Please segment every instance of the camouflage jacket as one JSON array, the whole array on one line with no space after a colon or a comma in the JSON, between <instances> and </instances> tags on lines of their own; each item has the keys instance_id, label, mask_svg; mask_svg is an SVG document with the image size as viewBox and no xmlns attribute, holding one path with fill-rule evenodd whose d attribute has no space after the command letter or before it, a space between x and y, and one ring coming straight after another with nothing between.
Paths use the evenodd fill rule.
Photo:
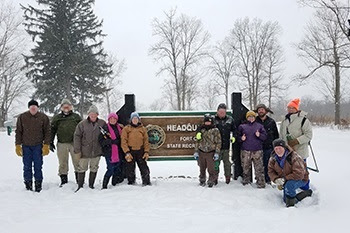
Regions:
<instances>
[{"instance_id":1,"label":"camouflage jacket","mask_svg":"<svg viewBox=\"0 0 350 233\"><path fill-rule=\"evenodd\" d=\"M196 141L195 150L197 153L198 151L199 150L205 152L210 152L215 151L216 153L220 153L221 145L221 137L219 129L215 127L210 129L205 129L203 126L199 132L201 133L201 139Z\"/></svg>"}]
</instances>

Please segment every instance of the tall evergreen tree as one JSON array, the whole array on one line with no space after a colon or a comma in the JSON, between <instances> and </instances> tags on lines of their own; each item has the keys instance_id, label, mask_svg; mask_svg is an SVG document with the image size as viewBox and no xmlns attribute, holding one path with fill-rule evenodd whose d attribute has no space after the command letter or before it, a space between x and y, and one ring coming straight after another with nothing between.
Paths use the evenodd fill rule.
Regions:
<instances>
[{"instance_id":1,"label":"tall evergreen tree","mask_svg":"<svg viewBox=\"0 0 350 233\"><path fill-rule=\"evenodd\" d=\"M106 88L102 82L102 78L112 74L111 65L106 62L107 55L103 49L102 21L98 20L93 11L94 0L37 0L40 7L36 8L30 5L23 6L26 31L32 36L35 46L31 51L30 55L25 56L27 75L32 81L36 88L35 97L41 100L41 107L50 112L54 112L55 108L61 99L66 98L71 99L82 115L91 103L99 101Z\"/></svg>"}]
</instances>

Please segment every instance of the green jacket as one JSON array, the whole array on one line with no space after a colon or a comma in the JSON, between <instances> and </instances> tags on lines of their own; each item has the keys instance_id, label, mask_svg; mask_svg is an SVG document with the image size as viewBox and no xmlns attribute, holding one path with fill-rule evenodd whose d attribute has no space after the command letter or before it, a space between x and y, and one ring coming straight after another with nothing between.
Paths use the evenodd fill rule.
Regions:
<instances>
[{"instance_id":1,"label":"green jacket","mask_svg":"<svg viewBox=\"0 0 350 233\"><path fill-rule=\"evenodd\" d=\"M51 142L53 142L56 134L57 134L58 142L61 143L73 143L74 134L76 127L81 120L82 120L80 116L78 114L71 112L67 115L61 112L53 117L51 123Z\"/></svg>"}]
</instances>

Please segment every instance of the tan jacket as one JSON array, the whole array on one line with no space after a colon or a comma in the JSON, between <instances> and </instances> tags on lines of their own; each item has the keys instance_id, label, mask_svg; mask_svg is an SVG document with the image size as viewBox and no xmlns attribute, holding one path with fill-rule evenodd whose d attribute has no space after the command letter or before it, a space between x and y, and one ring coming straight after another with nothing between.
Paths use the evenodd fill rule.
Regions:
<instances>
[{"instance_id":1,"label":"tan jacket","mask_svg":"<svg viewBox=\"0 0 350 233\"><path fill-rule=\"evenodd\" d=\"M135 150L139 150L143 148L145 152L149 153L150 149L149 141L147 131L147 130L142 124L136 127L131 125L127 125L127 126L123 128L121 138L121 146L124 152L125 153L129 153L130 149Z\"/></svg>"},{"instance_id":2,"label":"tan jacket","mask_svg":"<svg viewBox=\"0 0 350 233\"><path fill-rule=\"evenodd\" d=\"M41 144L50 144L50 136L51 138L50 129L50 123L49 119L45 113L37 112L34 116L28 111L23 113L19 116L17 120L16 129L15 144L20 145L33 146Z\"/></svg>"},{"instance_id":3,"label":"tan jacket","mask_svg":"<svg viewBox=\"0 0 350 233\"><path fill-rule=\"evenodd\" d=\"M81 158L92 158L97 157L102 155L102 149L99 140L100 131L99 126L103 127L106 123L103 119L98 119L96 123L94 125L90 120L86 119L82 121L77 125L74 135L74 152L78 154L79 153L81 153Z\"/></svg>"},{"instance_id":4,"label":"tan jacket","mask_svg":"<svg viewBox=\"0 0 350 233\"><path fill-rule=\"evenodd\" d=\"M292 151L287 155L284 165L283 169L281 168L275 158L276 154L274 152L272 155L269 160L268 167L268 174L271 180L274 181L278 178L284 178L286 181L291 180L299 180L308 181L309 179L309 174L306 168L306 164L302 158L296 153L296 152Z\"/></svg>"}]
</instances>

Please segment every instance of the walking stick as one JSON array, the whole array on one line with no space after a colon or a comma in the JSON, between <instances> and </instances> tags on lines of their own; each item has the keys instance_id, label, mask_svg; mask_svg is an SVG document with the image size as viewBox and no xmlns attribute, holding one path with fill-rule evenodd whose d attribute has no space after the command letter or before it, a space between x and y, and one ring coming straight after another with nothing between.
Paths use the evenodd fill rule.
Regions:
<instances>
[{"instance_id":1,"label":"walking stick","mask_svg":"<svg viewBox=\"0 0 350 233\"><path fill-rule=\"evenodd\" d=\"M315 172L319 173L319 170L316 160L313 150L311 143L310 141L308 144L311 150L312 156L314 161L315 167L316 168L312 168L308 167L306 168L308 169Z\"/></svg>"}]
</instances>

